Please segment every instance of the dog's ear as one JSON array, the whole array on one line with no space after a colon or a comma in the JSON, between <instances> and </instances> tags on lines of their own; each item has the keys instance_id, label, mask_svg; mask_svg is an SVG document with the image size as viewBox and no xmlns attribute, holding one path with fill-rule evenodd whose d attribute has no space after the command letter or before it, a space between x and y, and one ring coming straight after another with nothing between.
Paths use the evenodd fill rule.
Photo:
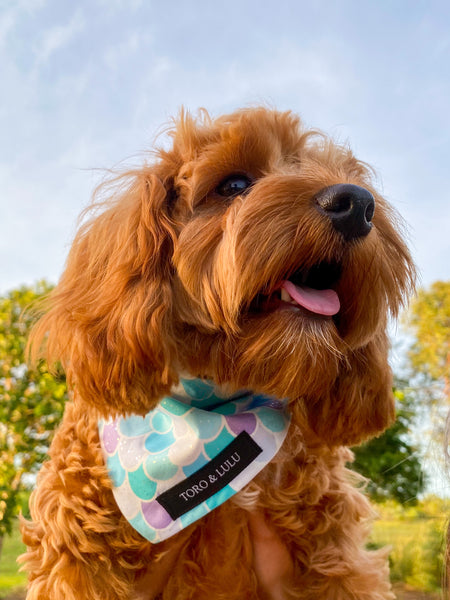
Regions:
<instances>
[{"instance_id":1,"label":"dog's ear","mask_svg":"<svg viewBox=\"0 0 450 600\"><path fill-rule=\"evenodd\" d=\"M350 446L359 444L365 440L380 434L395 420L395 405L392 387L392 375L388 362L388 341L386 333L380 333L364 347L354 350L341 367L340 373L334 384L321 398L314 401L306 398L303 412L308 421L308 426L326 443L331 446L338 445Z\"/></svg>"},{"instance_id":2,"label":"dog's ear","mask_svg":"<svg viewBox=\"0 0 450 600\"><path fill-rule=\"evenodd\" d=\"M31 336L31 353L36 359L45 343L48 362L62 361L70 385L83 400L96 404L102 414L135 412L143 414L168 391L176 378L173 367L175 347L171 323L172 298L171 281L172 274L171 259L176 238L175 225L170 216L170 176L164 177L162 169L157 174L154 168L150 167L122 175L105 185L113 190L107 201L95 204L93 209L101 211L81 227L75 239L60 282L48 298L48 310L38 322Z\"/></svg>"}]
</instances>

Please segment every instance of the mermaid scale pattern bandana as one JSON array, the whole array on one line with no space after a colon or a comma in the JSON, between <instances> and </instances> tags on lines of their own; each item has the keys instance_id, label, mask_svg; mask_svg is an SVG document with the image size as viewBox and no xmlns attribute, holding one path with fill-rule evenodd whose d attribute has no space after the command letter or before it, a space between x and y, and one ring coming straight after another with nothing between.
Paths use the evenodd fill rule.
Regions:
<instances>
[{"instance_id":1,"label":"mermaid scale pattern bandana","mask_svg":"<svg viewBox=\"0 0 450 600\"><path fill-rule=\"evenodd\" d=\"M99 422L100 440L113 487L114 496L120 510L134 528L149 541L156 543L166 539L207 514L243 488L266 466L279 450L286 436L290 422L285 402L268 396L242 392L227 397L210 381L183 378L170 397L166 397L144 417L134 416Z\"/></svg>"}]
</instances>

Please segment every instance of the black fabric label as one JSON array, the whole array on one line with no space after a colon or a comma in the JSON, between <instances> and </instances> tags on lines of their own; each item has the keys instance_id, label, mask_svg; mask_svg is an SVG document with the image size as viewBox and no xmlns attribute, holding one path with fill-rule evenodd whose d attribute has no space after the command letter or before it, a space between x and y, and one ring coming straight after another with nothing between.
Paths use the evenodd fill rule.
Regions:
<instances>
[{"instance_id":1,"label":"black fabric label","mask_svg":"<svg viewBox=\"0 0 450 600\"><path fill-rule=\"evenodd\" d=\"M247 432L243 431L211 461L186 479L160 495L156 498L157 502L166 509L174 521L209 498L222 489L247 467L262 452L262 448L255 442Z\"/></svg>"}]
</instances>

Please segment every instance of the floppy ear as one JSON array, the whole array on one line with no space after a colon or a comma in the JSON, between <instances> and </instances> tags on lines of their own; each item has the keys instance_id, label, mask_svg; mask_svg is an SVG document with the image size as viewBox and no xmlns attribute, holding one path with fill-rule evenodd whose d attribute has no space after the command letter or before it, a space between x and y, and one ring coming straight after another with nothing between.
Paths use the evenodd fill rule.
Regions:
<instances>
[{"instance_id":1,"label":"floppy ear","mask_svg":"<svg viewBox=\"0 0 450 600\"><path fill-rule=\"evenodd\" d=\"M328 393L315 402L305 399L305 406L308 424L321 439L330 446L339 445L352 446L383 432L395 420L395 405L392 387L392 375L388 362L388 339L384 332L379 334L364 347L354 351L348 356L345 364L341 367L340 374Z\"/></svg>"},{"instance_id":2,"label":"floppy ear","mask_svg":"<svg viewBox=\"0 0 450 600\"><path fill-rule=\"evenodd\" d=\"M154 403L169 390L176 377L173 367L175 348L171 326L172 297L171 286L172 269L171 262L175 240L175 226L169 214L168 199L168 184L149 167L119 176L105 187L115 190L111 198L93 207L104 210L81 227L75 239L60 282L48 299L49 310L37 323L31 338L32 355L35 359L45 341L48 362L61 361L66 371L69 383L83 400L96 404L102 414L126 413L131 412L145 414Z\"/></svg>"}]
</instances>

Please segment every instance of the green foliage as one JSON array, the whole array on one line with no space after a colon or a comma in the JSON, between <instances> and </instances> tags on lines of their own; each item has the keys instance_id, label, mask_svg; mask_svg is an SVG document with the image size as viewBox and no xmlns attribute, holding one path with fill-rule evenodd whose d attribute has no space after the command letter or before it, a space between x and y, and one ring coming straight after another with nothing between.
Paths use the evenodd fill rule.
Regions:
<instances>
[{"instance_id":1,"label":"green foliage","mask_svg":"<svg viewBox=\"0 0 450 600\"><path fill-rule=\"evenodd\" d=\"M401 381L396 383L397 387L394 391L397 407L397 420L385 433L354 449L355 456L354 469L368 479L367 492L373 500L379 501L391 498L403 503L416 501L419 494L424 488L426 482L416 450L410 441L408 436L411 430L415 414L414 406L415 400L412 394Z\"/></svg>"},{"instance_id":2,"label":"green foliage","mask_svg":"<svg viewBox=\"0 0 450 600\"><path fill-rule=\"evenodd\" d=\"M391 577L394 582L403 582L416 589L427 591L436 591L440 589L444 570L445 545L444 541L447 517L450 512L450 501L431 496L415 506L407 508L393 501L389 501L377 507L382 518L375 523L371 541L378 547L387 545L392 547L390 554L390 565Z\"/></svg>"},{"instance_id":3,"label":"green foliage","mask_svg":"<svg viewBox=\"0 0 450 600\"><path fill-rule=\"evenodd\" d=\"M11 536L5 537L3 543L3 550L0 559L0 599L4 597L9 597L12 591L20 588L23 590L26 585L27 575L23 572L19 572L19 567L17 563L17 557L25 552L25 547L21 539L19 528L18 520L14 518ZM21 594L22 597L26 594Z\"/></svg>"},{"instance_id":4,"label":"green foliage","mask_svg":"<svg viewBox=\"0 0 450 600\"><path fill-rule=\"evenodd\" d=\"M422 373L432 380L440 380L448 383L450 376L450 282L435 281L428 290L423 289L419 291L417 296L411 307L409 317L409 325L415 338L409 353L410 362L415 371Z\"/></svg>"},{"instance_id":5,"label":"green foliage","mask_svg":"<svg viewBox=\"0 0 450 600\"><path fill-rule=\"evenodd\" d=\"M449 451L450 433L450 281L436 281L427 289L420 290L411 306L406 323L407 327L413 338L408 354L409 364L412 372L410 376L411 384L415 386L419 396L423 422L429 424L433 431L429 446L434 455L447 460L447 467L450 468L450 455Z\"/></svg>"},{"instance_id":6,"label":"green foliage","mask_svg":"<svg viewBox=\"0 0 450 600\"><path fill-rule=\"evenodd\" d=\"M34 287L25 287L11 292L0 299L0 538L6 533L10 533L14 517L23 503L24 492L32 481L46 455L55 427L60 421L67 394L64 378L54 378L48 371L47 364L41 363L34 369L27 368L25 353L27 338L34 318L24 310L37 301L51 289L47 284L41 283Z\"/></svg>"}]
</instances>

